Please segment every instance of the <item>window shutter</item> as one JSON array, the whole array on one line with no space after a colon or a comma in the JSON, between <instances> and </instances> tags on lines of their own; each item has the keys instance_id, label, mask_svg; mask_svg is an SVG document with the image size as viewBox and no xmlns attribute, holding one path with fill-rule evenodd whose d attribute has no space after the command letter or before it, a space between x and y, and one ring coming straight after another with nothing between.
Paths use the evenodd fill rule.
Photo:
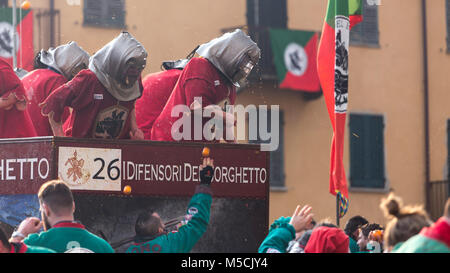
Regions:
<instances>
[{"instance_id":1,"label":"window shutter","mask_svg":"<svg viewBox=\"0 0 450 273\"><path fill-rule=\"evenodd\" d=\"M361 26L363 26L364 38L364 42L370 45L378 45L379 43L379 39L378 10L378 6L376 5L369 5L365 4L364 12L363 14L364 18L363 20L365 23Z\"/></svg>"},{"instance_id":2,"label":"window shutter","mask_svg":"<svg viewBox=\"0 0 450 273\"><path fill-rule=\"evenodd\" d=\"M252 27L275 28L287 28L287 0L247 0L247 24Z\"/></svg>"},{"instance_id":3,"label":"window shutter","mask_svg":"<svg viewBox=\"0 0 450 273\"><path fill-rule=\"evenodd\" d=\"M109 0L107 6L106 4L107 9L107 13L105 17L106 23L112 26L118 26L120 27L125 25L125 5L124 0Z\"/></svg>"},{"instance_id":4,"label":"window shutter","mask_svg":"<svg viewBox=\"0 0 450 273\"><path fill-rule=\"evenodd\" d=\"M364 171L364 134L363 125L364 123L362 115L350 115L350 175L351 187L363 187Z\"/></svg>"},{"instance_id":5,"label":"window shutter","mask_svg":"<svg viewBox=\"0 0 450 273\"><path fill-rule=\"evenodd\" d=\"M102 16L102 9L103 1L101 0L94 1L92 0L85 0L84 3L84 24L89 24L89 25L93 24L95 25L100 23L100 19Z\"/></svg>"},{"instance_id":6,"label":"window shutter","mask_svg":"<svg viewBox=\"0 0 450 273\"><path fill-rule=\"evenodd\" d=\"M378 5L368 5L366 1L364 1L363 12L363 22L358 24L351 29L350 36L350 40L351 44L355 45L359 45L378 46L379 44L379 34L378 11Z\"/></svg>"},{"instance_id":7,"label":"window shutter","mask_svg":"<svg viewBox=\"0 0 450 273\"><path fill-rule=\"evenodd\" d=\"M384 149L384 122L382 116L374 115L364 115L350 114L350 177L351 187L362 188L371 188L382 189L385 185Z\"/></svg>"},{"instance_id":8,"label":"window shutter","mask_svg":"<svg viewBox=\"0 0 450 273\"><path fill-rule=\"evenodd\" d=\"M84 0L84 25L90 25L100 27L114 27L121 28L125 26L125 5L124 0Z\"/></svg>"},{"instance_id":9,"label":"window shutter","mask_svg":"<svg viewBox=\"0 0 450 273\"><path fill-rule=\"evenodd\" d=\"M262 26L274 28L287 28L287 5L286 0L260 0L262 5L261 12L261 18Z\"/></svg>"},{"instance_id":10,"label":"window shutter","mask_svg":"<svg viewBox=\"0 0 450 273\"><path fill-rule=\"evenodd\" d=\"M368 175L367 176L368 187L373 188L384 188L384 184L385 180L384 175L384 146L383 133L384 129L383 118L382 116L368 116L367 118L368 134L367 134L369 141L365 144L369 146L365 149L369 152L366 155L369 159L366 167Z\"/></svg>"},{"instance_id":11,"label":"window shutter","mask_svg":"<svg viewBox=\"0 0 450 273\"><path fill-rule=\"evenodd\" d=\"M270 39L269 30L271 28L287 28L287 0L247 0L247 24L249 28L249 34L258 45L261 50L261 58L258 64L258 69L254 69L249 79L253 79L255 80L260 78L269 79L276 79L276 73L275 66L273 62L273 56Z\"/></svg>"}]
</instances>

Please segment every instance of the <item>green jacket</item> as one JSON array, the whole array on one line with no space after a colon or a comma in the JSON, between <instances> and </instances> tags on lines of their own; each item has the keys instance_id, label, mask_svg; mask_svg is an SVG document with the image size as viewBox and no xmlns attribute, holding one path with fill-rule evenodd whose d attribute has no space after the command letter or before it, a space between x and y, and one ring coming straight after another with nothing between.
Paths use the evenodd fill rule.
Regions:
<instances>
[{"instance_id":1,"label":"green jacket","mask_svg":"<svg viewBox=\"0 0 450 273\"><path fill-rule=\"evenodd\" d=\"M77 249L88 252L101 253L114 253L114 251L110 245L104 240L86 230L84 226L78 223L70 222L63 222L55 225L48 231L37 234L30 234L24 241L24 243L29 246L35 246L48 248L60 253L69 252Z\"/></svg>"},{"instance_id":2,"label":"green jacket","mask_svg":"<svg viewBox=\"0 0 450 273\"><path fill-rule=\"evenodd\" d=\"M189 253L207 229L210 217L210 211L212 200L212 193L209 187L210 186L201 185L197 186L196 194L192 197L188 206L187 214L192 215L192 217L186 225L181 226L178 230L178 232L165 234L158 237L152 240L144 242L136 242L127 249L126 253Z\"/></svg>"},{"instance_id":3,"label":"green jacket","mask_svg":"<svg viewBox=\"0 0 450 273\"><path fill-rule=\"evenodd\" d=\"M433 239L427 237L421 234L419 234L412 237L407 241L405 242L399 247L392 251L392 253L450 253L450 249L445 244Z\"/></svg>"},{"instance_id":4,"label":"green jacket","mask_svg":"<svg viewBox=\"0 0 450 273\"><path fill-rule=\"evenodd\" d=\"M258 250L259 253L285 253L290 241L294 240L296 235L295 230L293 226L289 224L291 218L285 218L283 217L278 219L272 224L268 235L265 239L260 246Z\"/></svg>"},{"instance_id":5,"label":"green jacket","mask_svg":"<svg viewBox=\"0 0 450 273\"><path fill-rule=\"evenodd\" d=\"M354 239L349 236L349 242L350 252L353 253L359 253L360 251L359 245L357 243Z\"/></svg>"}]
</instances>

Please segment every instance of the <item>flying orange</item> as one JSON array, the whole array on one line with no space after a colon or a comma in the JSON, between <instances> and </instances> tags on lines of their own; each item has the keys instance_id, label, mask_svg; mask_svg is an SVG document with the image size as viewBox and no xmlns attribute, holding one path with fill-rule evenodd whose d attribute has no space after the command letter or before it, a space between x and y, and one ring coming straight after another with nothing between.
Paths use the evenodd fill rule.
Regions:
<instances>
[{"instance_id":1,"label":"flying orange","mask_svg":"<svg viewBox=\"0 0 450 273\"><path fill-rule=\"evenodd\" d=\"M31 7L31 3L29 1L25 1L21 4L21 8L24 10L29 10Z\"/></svg>"},{"instance_id":2,"label":"flying orange","mask_svg":"<svg viewBox=\"0 0 450 273\"><path fill-rule=\"evenodd\" d=\"M128 185L124 187L123 192L123 193L127 195L131 194L132 189L131 186Z\"/></svg>"},{"instance_id":3,"label":"flying orange","mask_svg":"<svg viewBox=\"0 0 450 273\"><path fill-rule=\"evenodd\" d=\"M206 148L203 148L202 152L202 156L206 158L207 157L209 157L210 153L210 149L208 147L204 147Z\"/></svg>"}]
</instances>

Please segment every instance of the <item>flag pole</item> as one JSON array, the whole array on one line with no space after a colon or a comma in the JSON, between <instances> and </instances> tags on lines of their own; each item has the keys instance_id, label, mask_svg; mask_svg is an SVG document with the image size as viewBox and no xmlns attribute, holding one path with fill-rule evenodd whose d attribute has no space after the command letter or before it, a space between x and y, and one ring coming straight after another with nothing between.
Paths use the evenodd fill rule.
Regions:
<instances>
[{"instance_id":1,"label":"flag pole","mask_svg":"<svg viewBox=\"0 0 450 273\"><path fill-rule=\"evenodd\" d=\"M16 51L17 47L16 43L17 37L16 29L17 21L16 4L16 0L14 0L12 1L12 5L13 25L13 62L13 69L15 70L17 67L17 60Z\"/></svg>"},{"instance_id":2,"label":"flag pole","mask_svg":"<svg viewBox=\"0 0 450 273\"><path fill-rule=\"evenodd\" d=\"M339 196L340 195L336 194L336 223L337 227L340 227L340 207Z\"/></svg>"}]
</instances>

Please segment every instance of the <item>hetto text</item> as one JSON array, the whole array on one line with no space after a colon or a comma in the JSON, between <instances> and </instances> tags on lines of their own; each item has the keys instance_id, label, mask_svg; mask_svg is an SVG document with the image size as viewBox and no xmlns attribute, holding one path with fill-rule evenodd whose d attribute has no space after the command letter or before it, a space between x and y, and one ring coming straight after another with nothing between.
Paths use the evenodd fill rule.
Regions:
<instances>
[{"instance_id":1,"label":"hetto text","mask_svg":"<svg viewBox=\"0 0 450 273\"><path fill-rule=\"evenodd\" d=\"M32 180L36 178L47 179L49 175L50 170L50 166L49 161L45 158L19 158L15 159L0 159L0 181L15 181Z\"/></svg>"}]
</instances>

